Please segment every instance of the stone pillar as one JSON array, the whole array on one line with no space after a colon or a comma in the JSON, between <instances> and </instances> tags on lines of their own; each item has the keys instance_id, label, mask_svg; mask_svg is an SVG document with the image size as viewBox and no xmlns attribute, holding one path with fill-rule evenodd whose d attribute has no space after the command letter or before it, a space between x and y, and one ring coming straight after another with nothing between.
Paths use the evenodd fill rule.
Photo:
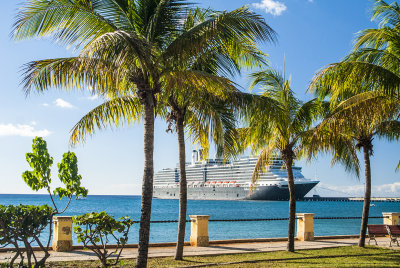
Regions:
<instances>
[{"instance_id":1,"label":"stone pillar","mask_svg":"<svg viewBox=\"0 0 400 268\"><path fill-rule=\"evenodd\" d=\"M189 216L191 220L191 231L190 242L191 246L198 247L207 247L209 244L208 225L209 215L189 215Z\"/></svg>"},{"instance_id":2,"label":"stone pillar","mask_svg":"<svg viewBox=\"0 0 400 268\"><path fill-rule=\"evenodd\" d=\"M312 213L296 213L296 217L298 218L297 223L297 238L301 241L313 241L314 239L314 235L313 224L314 214Z\"/></svg>"},{"instance_id":3,"label":"stone pillar","mask_svg":"<svg viewBox=\"0 0 400 268\"><path fill-rule=\"evenodd\" d=\"M383 224L388 225L399 225L399 213L389 212L384 212L382 213L384 218L383 220Z\"/></svg>"},{"instance_id":4,"label":"stone pillar","mask_svg":"<svg viewBox=\"0 0 400 268\"><path fill-rule=\"evenodd\" d=\"M54 216L53 219L53 250L59 252L71 251L72 249L72 217L70 216Z\"/></svg>"}]
</instances>

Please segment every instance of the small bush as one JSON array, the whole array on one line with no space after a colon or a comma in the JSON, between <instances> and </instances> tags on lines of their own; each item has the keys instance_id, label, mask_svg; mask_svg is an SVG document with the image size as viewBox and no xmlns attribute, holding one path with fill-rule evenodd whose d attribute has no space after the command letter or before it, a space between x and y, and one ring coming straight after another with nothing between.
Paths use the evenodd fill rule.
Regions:
<instances>
[{"instance_id":1,"label":"small bush","mask_svg":"<svg viewBox=\"0 0 400 268\"><path fill-rule=\"evenodd\" d=\"M119 262L120 255L128 240L128 236L129 230L133 223L133 221L128 217L122 217L117 220L103 211L104 212L97 213L93 212L78 216L73 217L74 226L74 231L77 235L78 241L83 243L85 247L93 251L97 256L104 267L115 265ZM117 244L115 250L109 251L107 250L107 246L111 239L115 240ZM114 262L110 263L108 262L108 258L114 254L116 254L116 258Z\"/></svg>"},{"instance_id":2,"label":"small bush","mask_svg":"<svg viewBox=\"0 0 400 268\"><path fill-rule=\"evenodd\" d=\"M28 267L32 267L32 256L35 261L35 267L39 266L43 266L45 261L49 257L48 248L43 245L39 238L41 233L48 225L54 213L54 209L47 205L38 206L20 205L16 206L10 205L6 206L0 205L0 245L6 246L9 245L13 245L17 250L17 254L10 259L10 264L11 268L19 255L21 259L20 264L21 268L24 261L23 251L19 247L19 243L22 243L27 253L27 257ZM31 246L32 242L36 242L45 254L42 259L38 260Z\"/></svg>"}]
</instances>

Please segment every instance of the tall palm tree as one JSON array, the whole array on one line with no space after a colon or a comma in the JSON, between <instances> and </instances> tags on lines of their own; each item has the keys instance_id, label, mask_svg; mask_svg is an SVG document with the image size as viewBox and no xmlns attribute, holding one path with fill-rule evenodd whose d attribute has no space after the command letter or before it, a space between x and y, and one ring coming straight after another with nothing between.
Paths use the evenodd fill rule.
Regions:
<instances>
[{"instance_id":1,"label":"tall palm tree","mask_svg":"<svg viewBox=\"0 0 400 268\"><path fill-rule=\"evenodd\" d=\"M140 104L143 113L144 131L144 165L137 267L146 267L148 250L153 183L154 120L159 94L172 85L183 89L188 83L212 91L215 87L210 86L210 77L202 72L196 72L189 70L177 70L176 67L198 56L218 48L224 53L224 45L234 40L246 43L257 40L266 41L273 41L275 37L274 31L268 26L262 18L245 7L229 12L216 13L207 20L184 33L176 35L179 30L176 26L181 23L188 4L183 0L89 0L85 1L75 0L28 0L19 12L14 26L13 33L16 40L39 37L52 37L61 44L74 47L80 54L76 57L44 60L32 62L27 65L24 81L27 93L34 87L39 93L50 88L84 88L90 86L95 93L111 95L113 101L119 96L135 98L134 104ZM117 101L109 104L114 104L111 110L99 109L110 116L102 121L120 122L120 118L111 114ZM98 127L103 123L94 122ZM231 66L232 62L227 61L227 65ZM137 111L133 106L128 106ZM128 109L124 107L120 111Z\"/></svg>"},{"instance_id":2,"label":"tall palm tree","mask_svg":"<svg viewBox=\"0 0 400 268\"><path fill-rule=\"evenodd\" d=\"M187 193L185 143L185 130L192 139L203 148L203 157L207 157L210 141L210 137L219 149L234 147L235 127L235 118L233 113L233 109L226 104L224 99L211 94L203 93L194 95L188 94L180 94L179 97L171 95L169 99L170 112L168 118L170 123L169 130L174 123L178 139L179 153L179 169L180 173L179 184L179 213L178 234L175 258L177 260L181 260L183 256L183 247L184 243L187 205Z\"/></svg>"},{"instance_id":3,"label":"tall palm tree","mask_svg":"<svg viewBox=\"0 0 400 268\"><path fill-rule=\"evenodd\" d=\"M381 21L378 29L367 29L359 32L353 52L349 55L341 62L332 64L320 71L314 78L309 88L314 91L322 98L329 97L332 107L343 107L340 103L347 100L349 101L344 103L352 103L351 110L355 113L356 106L354 102L359 101L362 108L366 100L373 104L376 97L377 103L381 103L381 98L394 100L394 103L390 104L399 106L400 80L400 74L399 70L400 62L400 6L395 2L389 4L381 0L376 0L373 9L373 14L372 19ZM376 108L375 112L369 114L370 118L366 118L364 113L361 121L366 124L363 129L359 126L355 127L355 131L364 131L359 135L355 135L359 149L363 147L366 171L366 189L364 202L363 217L360 234L359 246L363 247L365 244L365 234L369 207L370 193L370 176L367 172L370 168L369 159L372 154L372 138L371 133L374 133L374 127L379 125L376 121L376 115L385 115L387 120L395 120L397 115L393 114L388 114L383 106L370 106ZM381 122L385 121L380 117ZM382 97L383 93L387 97ZM388 111L396 111L391 109Z\"/></svg>"},{"instance_id":4,"label":"tall palm tree","mask_svg":"<svg viewBox=\"0 0 400 268\"><path fill-rule=\"evenodd\" d=\"M302 156L303 144L303 140L306 136L314 121L319 116L320 107L319 102L314 99L304 103L295 97L291 88L291 84L290 80L286 80L283 74L273 69L269 69L251 74L252 83L251 88L257 85L261 85L261 97L251 109L249 109L245 117L245 122L249 125L239 131L245 147L250 145L253 153L261 152L258 157L252 178L252 185L256 184L260 174L266 170L273 157L280 154L284 162L287 173L287 177L289 192L289 208L288 241L287 250L291 252L295 251L294 244L295 218L296 208L296 200L294 178L292 167L294 161ZM275 108L266 110L265 105Z\"/></svg>"},{"instance_id":5,"label":"tall palm tree","mask_svg":"<svg viewBox=\"0 0 400 268\"><path fill-rule=\"evenodd\" d=\"M308 151L309 157L316 154L321 151L331 151L333 155L332 163L339 162L345 165L346 169L355 171L358 177L359 173L359 160L357 155L357 151L362 151L364 161L365 183L365 192L362 219L360 231L359 246L364 248L369 214L370 201L371 197L371 168L370 159L373 154L373 141L375 137L382 139L393 140L399 140L400 136L400 121L398 121L400 109L398 103L388 100L387 96L378 92L366 92L350 97L331 108L330 112L318 126L314 129L314 133L308 141Z\"/></svg>"},{"instance_id":6,"label":"tall palm tree","mask_svg":"<svg viewBox=\"0 0 400 268\"><path fill-rule=\"evenodd\" d=\"M246 99L243 94L234 87L232 83L227 84L222 95L211 94L206 91L199 92L189 88L170 90L166 103L170 110L168 115L169 129L174 123L178 139L180 180L179 189L179 217L177 241L175 259L180 261L183 257L183 249L185 233L187 212L187 193L185 143L185 128L194 141L202 147L204 157L208 155L209 143L209 136L218 147L217 151L227 157L232 156L235 146L234 132L235 126L234 110L240 108ZM205 72L213 76L232 76L243 68L259 67L265 63L265 54L258 50L253 42L238 43L233 39L227 46L226 52L221 53L222 46L182 66L185 69ZM182 32L186 32L208 19L215 11L197 8L188 11L182 26ZM226 68L226 59L232 63L232 67Z\"/></svg>"}]
</instances>

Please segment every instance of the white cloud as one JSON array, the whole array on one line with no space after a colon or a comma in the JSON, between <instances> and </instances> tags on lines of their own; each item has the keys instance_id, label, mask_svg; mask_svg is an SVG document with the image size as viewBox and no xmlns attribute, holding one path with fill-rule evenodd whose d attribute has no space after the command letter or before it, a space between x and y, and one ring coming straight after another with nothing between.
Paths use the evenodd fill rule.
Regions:
<instances>
[{"instance_id":1,"label":"white cloud","mask_svg":"<svg viewBox=\"0 0 400 268\"><path fill-rule=\"evenodd\" d=\"M308 0L308 2L313 3L314 0Z\"/></svg>"},{"instance_id":2,"label":"white cloud","mask_svg":"<svg viewBox=\"0 0 400 268\"><path fill-rule=\"evenodd\" d=\"M378 186L375 187L377 191L384 193L391 194L397 194L400 190L400 182L396 182L391 184L386 184Z\"/></svg>"},{"instance_id":3,"label":"white cloud","mask_svg":"<svg viewBox=\"0 0 400 268\"><path fill-rule=\"evenodd\" d=\"M261 0L261 2L259 3L255 3L251 4L256 8L259 9L263 9L268 15L268 13L274 15L274 16L278 16L282 14L287 8L285 4L281 2L274 0Z\"/></svg>"},{"instance_id":4,"label":"white cloud","mask_svg":"<svg viewBox=\"0 0 400 268\"><path fill-rule=\"evenodd\" d=\"M93 95L88 97L87 99L93 101L98 99L100 97L96 94Z\"/></svg>"},{"instance_id":5,"label":"white cloud","mask_svg":"<svg viewBox=\"0 0 400 268\"><path fill-rule=\"evenodd\" d=\"M39 136L44 137L48 136L52 133L49 130L45 129L39 130L35 130L34 125L34 124L29 125L19 124L15 125L11 124L0 124L0 136L11 136L32 137Z\"/></svg>"},{"instance_id":6,"label":"white cloud","mask_svg":"<svg viewBox=\"0 0 400 268\"><path fill-rule=\"evenodd\" d=\"M350 197L364 197L365 186L362 184L346 186L340 186L330 185L322 183L319 183L316 188L317 192L322 196L327 196ZM400 182L395 182L390 184L374 185L372 187L372 197L390 197L397 196L400 189Z\"/></svg>"},{"instance_id":7,"label":"white cloud","mask_svg":"<svg viewBox=\"0 0 400 268\"><path fill-rule=\"evenodd\" d=\"M55 100L54 103L57 107L65 108L68 109L72 109L76 107L74 106L70 103L60 98L59 98Z\"/></svg>"},{"instance_id":8,"label":"white cloud","mask_svg":"<svg viewBox=\"0 0 400 268\"><path fill-rule=\"evenodd\" d=\"M50 105L47 103L43 103L42 106L47 107Z\"/></svg>"}]
</instances>

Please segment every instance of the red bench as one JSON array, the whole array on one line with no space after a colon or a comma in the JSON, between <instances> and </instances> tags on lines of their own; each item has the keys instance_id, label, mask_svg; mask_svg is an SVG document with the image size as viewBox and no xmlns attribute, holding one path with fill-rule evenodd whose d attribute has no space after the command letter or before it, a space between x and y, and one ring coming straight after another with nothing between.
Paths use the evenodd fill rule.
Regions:
<instances>
[{"instance_id":1,"label":"red bench","mask_svg":"<svg viewBox=\"0 0 400 268\"><path fill-rule=\"evenodd\" d=\"M383 236L388 235L388 230L385 225L374 225L370 224L372 225L367 225L369 238L368 244L370 244L370 241L373 240L374 240L376 245L378 245L376 238L376 236Z\"/></svg>"},{"instance_id":2,"label":"red bench","mask_svg":"<svg viewBox=\"0 0 400 268\"><path fill-rule=\"evenodd\" d=\"M400 226L398 225L386 225L386 228L388 233L390 237L390 248L392 243L392 242L396 242L398 247L399 245L398 237L399 239L400 237Z\"/></svg>"}]
</instances>

